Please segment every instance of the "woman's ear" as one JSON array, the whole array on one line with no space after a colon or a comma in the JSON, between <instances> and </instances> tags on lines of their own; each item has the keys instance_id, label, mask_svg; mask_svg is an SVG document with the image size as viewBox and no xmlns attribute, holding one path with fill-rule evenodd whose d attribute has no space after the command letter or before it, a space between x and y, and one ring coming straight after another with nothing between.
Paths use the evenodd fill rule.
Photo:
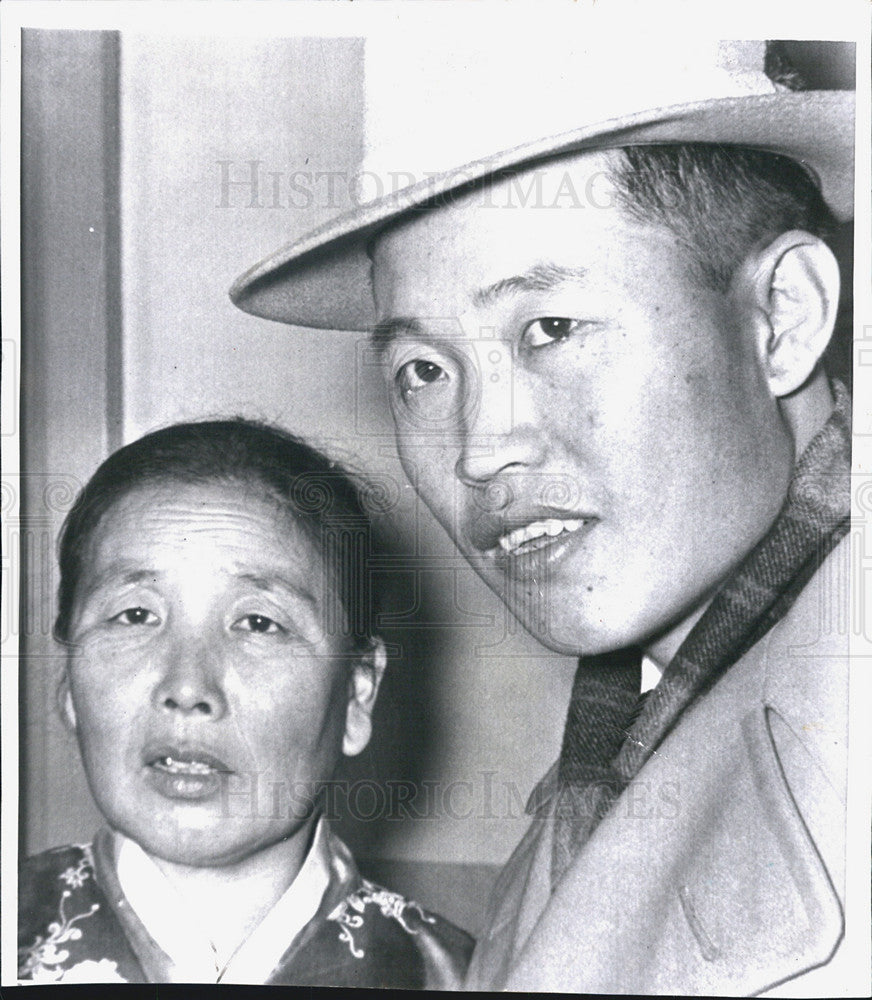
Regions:
<instances>
[{"instance_id":1,"label":"woman's ear","mask_svg":"<svg viewBox=\"0 0 872 1000\"><path fill-rule=\"evenodd\" d=\"M68 672L66 666L58 683L56 694L56 703L61 717L65 725L70 732L75 733L77 726L77 721L70 688Z\"/></svg>"},{"instance_id":2,"label":"woman's ear","mask_svg":"<svg viewBox=\"0 0 872 1000\"><path fill-rule=\"evenodd\" d=\"M372 713L387 661L386 649L383 641L377 637L371 640L370 648L353 667L352 675L349 681L345 731L342 749L345 756L353 756L360 753L369 743L372 730Z\"/></svg>"},{"instance_id":3,"label":"woman's ear","mask_svg":"<svg viewBox=\"0 0 872 1000\"><path fill-rule=\"evenodd\" d=\"M772 395L778 398L791 394L803 385L815 369L828 344L834 328L839 297L840 279L838 265L832 251L821 239L801 230L793 230L783 234L745 262L743 280L749 282L752 299L758 352Z\"/></svg>"}]
</instances>

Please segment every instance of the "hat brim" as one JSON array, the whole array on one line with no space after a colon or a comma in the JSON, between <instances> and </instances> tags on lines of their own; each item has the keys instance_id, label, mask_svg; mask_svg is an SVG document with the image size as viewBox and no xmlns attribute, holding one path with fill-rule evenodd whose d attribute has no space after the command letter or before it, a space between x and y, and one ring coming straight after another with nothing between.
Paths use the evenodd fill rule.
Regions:
<instances>
[{"instance_id":1,"label":"hat brim","mask_svg":"<svg viewBox=\"0 0 872 1000\"><path fill-rule=\"evenodd\" d=\"M853 217L854 99L853 91L805 91L713 100L649 111L588 126L526 144L440 174L346 212L302 238L279 249L241 275L229 290L232 301L242 310L258 316L298 326L336 330L367 330L376 322L370 284L370 262L365 248L373 235L408 212L433 205L458 188L510 171L528 169L540 160L586 150L640 144L691 142L743 145L789 156L810 170L818 180L824 198L838 220L847 220Z\"/></svg>"}]
</instances>

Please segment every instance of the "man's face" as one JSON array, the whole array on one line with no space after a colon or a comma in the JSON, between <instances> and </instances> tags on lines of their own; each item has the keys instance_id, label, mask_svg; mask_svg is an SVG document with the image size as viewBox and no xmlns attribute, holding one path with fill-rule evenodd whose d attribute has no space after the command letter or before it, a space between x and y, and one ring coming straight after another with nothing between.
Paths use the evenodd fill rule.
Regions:
<instances>
[{"instance_id":1,"label":"man's face","mask_svg":"<svg viewBox=\"0 0 872 1000\"><path fill-rule=\"evenodd\" d=\"M595 653L638 642L655 648L658 641L699 609L772 523L785 497L793 459L792 439L766 382L761 348L750 324L751 306L735 288L724 294L702 287L689 270L687 254L667 229L633 221L609 201L608 155L596 152L542 168L540 196L522 206L510 180L402 223L380 236L373 253L374 291L401 460L413 486L474 567L526 627L548 647L565 653ZM565 195L568 175L574 191L595 193L579 206Z\"/></svg>"}]
</instances>

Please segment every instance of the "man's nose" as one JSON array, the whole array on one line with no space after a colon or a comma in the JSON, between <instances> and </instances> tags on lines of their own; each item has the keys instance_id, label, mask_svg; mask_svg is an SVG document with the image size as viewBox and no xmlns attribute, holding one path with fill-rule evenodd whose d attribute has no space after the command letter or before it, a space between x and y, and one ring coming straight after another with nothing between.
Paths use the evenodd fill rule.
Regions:
<instances>
[{"instance_id":1,"label":"man's nose","mask_svg":"<svg viewBox=\"0 0 872 1000\"><path fill-rule=\"evenodd\" d=\"M222 683L223 671L220 652L210 643L200 640L187 640L174 643L167 649L161 677L154 691L154 706L162 711L217 720L223 717L228 709Z\"/></svg>"},{"instance_id":2,"label":"man's nose","mask_svg":"<svg viewBox=\"0 0 872 1000\"><path fill-rule=\"evenodd\" d=\"M507 364L481 373L477 405L470 407L463 422L461 449L455 467L457 478L470 487L486 485L505 472L535 469L543 462L546 445L538 420L532 392L522 379L513 376L511 365Z\"/></svg>"}]
</instances>

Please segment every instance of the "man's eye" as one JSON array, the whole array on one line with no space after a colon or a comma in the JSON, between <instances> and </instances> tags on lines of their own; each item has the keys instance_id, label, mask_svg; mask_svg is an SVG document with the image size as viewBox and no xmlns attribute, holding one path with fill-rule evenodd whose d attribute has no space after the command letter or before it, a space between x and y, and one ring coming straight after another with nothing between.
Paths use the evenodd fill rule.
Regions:
<instances>
[{"instance_id":1,"label":"man's eye","mask_svg":"<svg viewBox=\"0 0 872 1000\"><path fill-rule=\"evenodd\" d=\"M150 625L149 626L158 624L160 620L157 615L145 608L139 606L125 609L110 619L113 622L126 626Z\"/></svg>"},{"instance_id":2,"label":"man's eye","mask_svg":"<svg viewBox=\"0 0 872 1000\"><path fill-rule=\"evenodd\" d=\"M567 339L579 330L583 325L583 321L577 319L562 317L543 317L535 320L527 325L523 331L522 338L526 346L535 347L542 346Z\"/></svg>"},{"instance_id":3,"label":"man's eye","mask_svg":"<svg viewBox=\"0 0 872 1000\"><path fill-rule=\"evenodd\" d=\"M436 382L447 381L448 376L444 369L435 363L422 359L418 359L408 362L401 367L395 377L397 384L404 395L416 392Z\"/></svg>"},{"instance_id":4,"label":"man's eye","mask_svg":"<svg viewBox=\"0 0 872 1000\"><path fill-rule=\"evenodd\" d=\"M282 627L273 620L265 616L257 614L252 614L244 616L234 623L233 628L241 631L245 631L258 634L273 634L283 631Z\"/></svg>"}]
</instances>

